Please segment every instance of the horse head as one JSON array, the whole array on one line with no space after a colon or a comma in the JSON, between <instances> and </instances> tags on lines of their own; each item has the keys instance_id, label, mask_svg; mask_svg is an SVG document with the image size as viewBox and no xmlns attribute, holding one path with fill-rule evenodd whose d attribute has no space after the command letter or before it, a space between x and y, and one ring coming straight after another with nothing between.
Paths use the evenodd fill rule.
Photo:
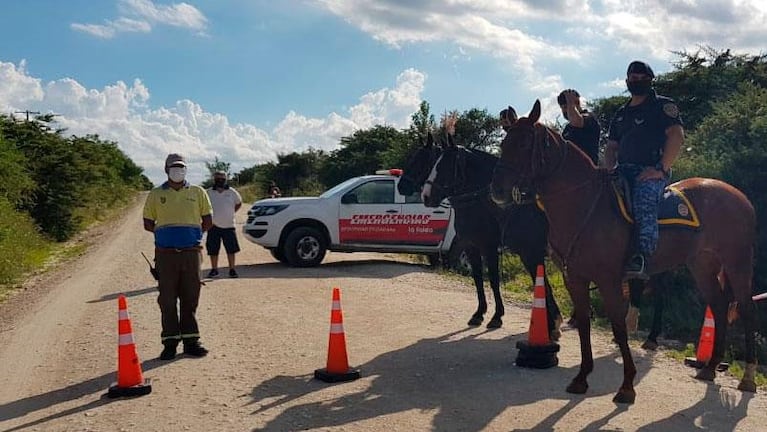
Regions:
<instances>
[{"instance_id":1,"label":"horse head","mask_svg":"<svg viewBox=\"0 0 767 432\"><path fill-rule=\"evenodd\" d=\"M399 193L406 196L414 193L423 186L430 172L432 167L439 156L440 148L434 144L434 139L432 133L428 132L426 137L421 139L421 145L417 145L408 157L402 174L397 185Z\"/></svg>"},{"instance_id":2,"label":"horse head","mask_svg":"<svg viewBox=\"0 0 767 432\"><path fill-rule=\"evenodd\" d=\"M524 194L535 190L538 185L553 172L564 159L562 152L567 150L567 145L560 139L546 126L538 122L541 114L541 103L537 99L527 117L522 117L512 121L501 144L500 159L494 170L491 186L492 199L499 205L504 205L514 202L518 203Z\"/></svg>"},{"instance_id":3,"label":"horse head","mask_svg":"<svg viewBox=\"0 0 767 432\"><path fill-rule=\"evenodd\" d=\"M455 145L451 140L444 147L442 153L435 162L425 182L422 194L422 200L427 207L438 207L444 199L462 192L466 185L468 173L467 170L467 160L469 152L465 147Z\"/></svg>"}]
</instances>

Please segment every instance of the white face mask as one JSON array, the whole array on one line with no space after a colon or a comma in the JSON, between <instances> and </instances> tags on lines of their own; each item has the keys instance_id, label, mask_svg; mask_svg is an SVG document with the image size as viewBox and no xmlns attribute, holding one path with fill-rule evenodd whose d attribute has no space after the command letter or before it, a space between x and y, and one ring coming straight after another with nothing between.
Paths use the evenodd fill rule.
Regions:
<instances>
[{"instance_id":1,"label":"white face mask","mask_svg":"<svg viewBox=\"0 0 767 432\"><path fill-rule=\"evenodd\" d=\"M176 183L180 183L184 181L186 174L186 167L170 167L169 169L168 176L170 180Z\"/></svg>"}]
</instances>

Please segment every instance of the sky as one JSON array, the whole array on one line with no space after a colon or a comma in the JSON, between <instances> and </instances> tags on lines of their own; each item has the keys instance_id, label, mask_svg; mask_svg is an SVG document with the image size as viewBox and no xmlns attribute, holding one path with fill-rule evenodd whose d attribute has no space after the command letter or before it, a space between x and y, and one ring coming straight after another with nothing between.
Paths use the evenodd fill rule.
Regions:
<instances>
[{"instance_id":1,"label":"sky","mask_svg":"<svg viewBox=\"0 0 767 432\"><path fill-rule=\"evenodd\" d=\"M767 36L767 0L438 0L190 0L183 2L160 0L31 0L4 2L0 19L0 113L29 110L56 114L56 126L73 135L95 134L115 142L156 184L165 180L164 159L169 152L183 153L189 161L189 180L200 183L208 174L204 164L217 158L230 163L232 172L277 159L278 154L315 149L338 149L340 138L381 123L405 129L422 100L428 101L437 118L445 111L481 108L495 114L510 104L523 116L539 98L547 121L557 119L556 95L565 88L576 88L584 101L625 94L625 70L632 60L648 61L657 74L672 70L676 51L694 52L705 46L751 54L762 54Z\"/></svg>"}]
</instances>

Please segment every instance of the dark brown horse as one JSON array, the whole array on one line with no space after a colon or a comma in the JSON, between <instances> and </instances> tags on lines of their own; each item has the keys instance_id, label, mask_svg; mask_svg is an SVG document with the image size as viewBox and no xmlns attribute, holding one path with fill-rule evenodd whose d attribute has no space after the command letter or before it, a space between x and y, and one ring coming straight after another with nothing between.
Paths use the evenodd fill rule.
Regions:
<instances>
[{"instance_id":1,"label":"dark brown horse","mask_svg":"<svg viewBox=\"0 0 767 432\"><path fill-rule=\"evenodd\" d=\"M513 123L501 145L501 159L496 167L491 188L494 200L499 203L507 203L515 188L533 188L543 202L549 222L549 243L563 265L566 285L573 299L581 346L582 359L579 373L567 387L569 393L586 393L588 386L587 377L593 368L590 332L588 285L593 281L598 286L623 359L624 380L613 401L621 403L632 403L636 397L633 382L636 370L628 344L624 318L627 306L621 295L621 282L631 236L631 227L617 212L617 201L608 171L596 167L581 150L538 121L540 114L540 102L536 101L530 114ZM747 368L738 389L756 392L754 377L756 366L755 343L755 309L751 296L756 220L754 208L744 194L724 182L712 179L692 178L671 185L686 195L700 219L701 227L697 231L669 228L661 231L657 249L647 265L653 275L684 264L689 268L703 297L713 311L715 322L715 342L711 361L698 373L697 378L711 381L724 354L729 300L733 298L744 321ZM721 272L724 276L721 283L718 276Z\"/></svg>"}]
</instances>

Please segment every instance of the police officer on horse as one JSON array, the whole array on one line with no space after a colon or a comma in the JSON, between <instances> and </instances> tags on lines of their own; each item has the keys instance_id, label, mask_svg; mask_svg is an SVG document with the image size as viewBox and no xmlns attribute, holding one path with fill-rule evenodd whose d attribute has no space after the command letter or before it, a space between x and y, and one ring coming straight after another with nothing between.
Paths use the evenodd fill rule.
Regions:
<instances>
[{"instance_id":1,"label":"police officer on horse","mask_svg":"<svg viewBox=\"0 0 767 432\"><path fill-rule=\"evenodd\" d=\"M634 250L625 269L626 278L649 279L645 261L655 252L658 239L657 217L660 200L671 174L671 168L679 153L684 141L683 126L678 107L672 99L656 94L653 88L654 73L648 64L640 61L633 61L628 65L626 83L632 98L617 111L610 125L605 156L606 167L615 167L629 181L632 191L632 206L635 234Z\"/></svg>"}]
</instances>

